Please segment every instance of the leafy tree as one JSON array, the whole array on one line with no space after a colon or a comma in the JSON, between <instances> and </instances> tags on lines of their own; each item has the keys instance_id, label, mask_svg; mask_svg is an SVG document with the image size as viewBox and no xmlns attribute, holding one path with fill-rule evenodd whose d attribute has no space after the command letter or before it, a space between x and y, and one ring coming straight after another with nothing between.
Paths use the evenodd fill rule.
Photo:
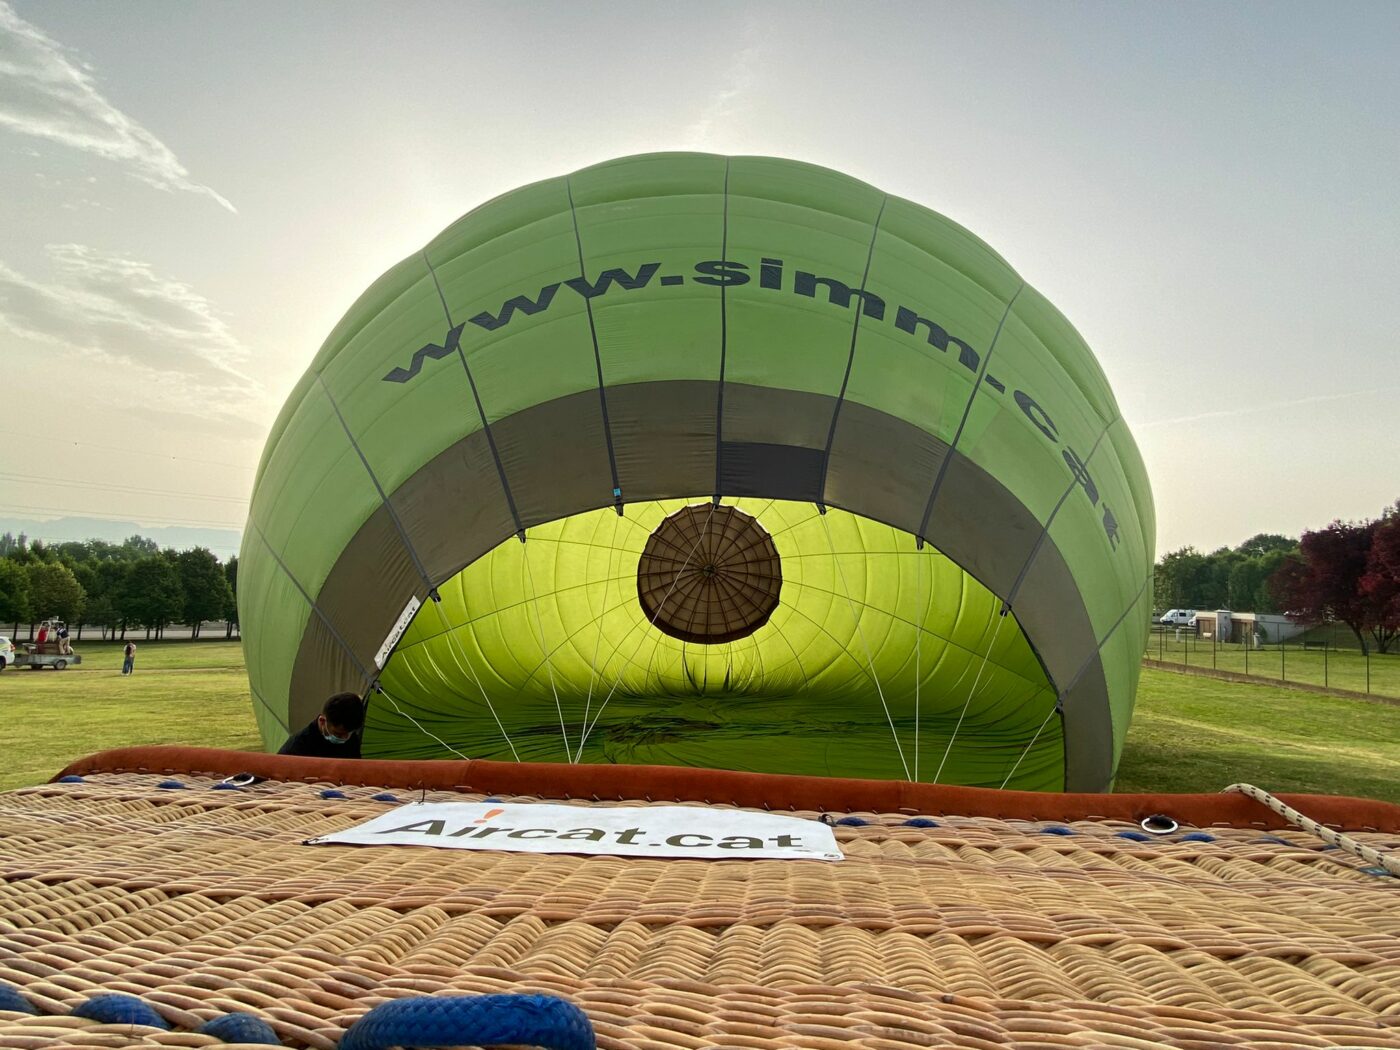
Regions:
<instances>
[{"instance_id":1,"label":"leafy tree","mask_svg":"<svg viewBox=\"0 0 1400 1050\"><path fill-rule=\"evenodd\" d=\"M148 555L155 555L160 553L159 545L155 540L137 535L133 535L125 540L122 545L123 549L129 552L133 556L138 557Z\"/></svg>"},{"instance_id":2,"label":"leafy tree","mask_svg":"<svg viewBox=\"0 0 1400 1050\"><path fill-rule=\"evenodd\" d=\"M83 618L84 624L100 627L104 640L108 635L109 628L115 633L115 629L120 621L119 615L115 604L109 596L104 594L94 598L90 597Z\"/></svg>"},{"instance_id":3,"label":"leafy tree","mask_svg":"<svg viewBox=\"0 0 1400 1050\"><path fill-rule=\"evenodd\" d=\"M1393 634L1400 633L1400 500L1396 506L1388 511L1385 516L1374 524L1372 542L1361 584L1362 591L1370 602L1374 604L1378 621Z\"/></svg>"},{"instance_id":4,"label":"leafy tree","mask_svg":"<svg viewBox=\"0 0 1400 1050\"><path fill-rule=\"evenodd\" d=\"M171 560L158 554L142 557L130 565L122 586L119 607L123 622L159 632L166 624L177 621L182 612L184 594L179 574Z\"/></svg>"},{"instance_id":5,"label":"leafy tree","mask_svg":"<svg viewBox=\"0 0 1400 1050\"><path fill-rule=\"evenodd\" d=\"M191 639L197 638L201 623L223 617L231 598L230 589L222 567L213 553L204 548L195 548L178 554L175 560L183 593L183 621L191 626Z\"/></svg>"},{"instance_id":6,"label":"leafy tree","mask_svg":"<svg viewBox=\"0 0 1400 1050\"><path fill-rule=\"evenodd\" d=\"M1156 567L1154 574L1154 604L1157 609L1164 611L1169 608L1211 608L1212 604L1203 599L1209 588L1210 573L1206 558L1191 546L1164 555Z\"/></svg>"},{"instance_id":7,"label":"leafy tree","mask_svg":"<svg viewBox=\"0 0 1400 1050\"><path fill-rule=\"evenodd\" d=\"M1351 629L1363 651L1369 651L1366 633L1373 639L1378 652L1386 653L1400 626L1387 616L1385 597L1368 594L1362 587L1378 522L1360 523L1335 521L1325 529L1302 534L1299 555L1290 557L1271 580L1271 587L1287 614L1297 621L1312 624L1336 621L1345 624Z\"/></svg>"},{"instance_id":8,"label":"leafy tree","mask_svg":"<svg viewBox=\"0 0 1400 1050\"><path fill-rule=\"evenodd\" d=\"M0 622L13 624L17 634L19 622L28 622L31 614L30 587L28 573L24 567L12 559L0 559Z\"/></svg>"},{"instance_id":9,"label":"leafy tree","mask_svg":"<svg viewBox=\"0 0 1400 1050\"><path fill-rule=\"evenodd\" d=\"M1298 551L1298 540L1280 534L1260 533L1245 541L1235 548L1236 552L1248 558L1255 558L1274 552L1292 553Z\"/></svg>"},{"instance_id":10,"label":"leafy tree","mask_svg":"<svg viewBox=\"0 0 1400 1050\"><path fill-rule=\"evenodd\" d=\"M226 638L230 638L234 630L238 625L237 587L238 558L234 554L225 565L224 570L229 589L229 597L224 612L224 618L226 622Z\"/></svg>"},{"instance_id":11,"label":"leafy tree","mask_svg":"<svg viewBox=\"0 0 1400 1050\"><path fill-rule=\"evenodd\" d=\"M33 621L57 618L69 623L77 622L82 613L86 596L81 585L68 567L57 561L31 563L26 568L30 591L30 614Z\"/></svg>"}]
</instances>

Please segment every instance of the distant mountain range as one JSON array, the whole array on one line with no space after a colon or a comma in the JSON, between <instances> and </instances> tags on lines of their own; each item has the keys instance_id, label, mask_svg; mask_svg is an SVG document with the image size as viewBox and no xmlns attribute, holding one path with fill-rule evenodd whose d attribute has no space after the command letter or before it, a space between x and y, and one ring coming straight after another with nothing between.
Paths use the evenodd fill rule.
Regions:
<instances>
[{"instance_id":1,"label":"distant mountain range","mask_svg":"<svg viewBox=\"0 0 1400 1050\"><path fill-rule=\"evenodd\" d=\"M207 548L222 560L238 553L242 532L230 529L166 526L158 527L105 519L78 517L62 517L44 521L0 517L0 533L25 534L31 539L40 539L48 543L98 539L119 544L135 534L153 540L161 546L181 550L197 546Z\"/></svg>"}]
</instances>

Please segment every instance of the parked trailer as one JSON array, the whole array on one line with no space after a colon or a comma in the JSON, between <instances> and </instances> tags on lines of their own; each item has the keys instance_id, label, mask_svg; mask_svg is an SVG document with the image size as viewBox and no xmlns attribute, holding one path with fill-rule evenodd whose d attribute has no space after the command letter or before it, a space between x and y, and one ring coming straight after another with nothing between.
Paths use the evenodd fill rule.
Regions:
<instances>
[{"instance_id":1,"label":"parked trailer","mask_svg":"<svg viewBox=\"0 0 1400 1050\"><path fill-rule=\"evenodd\" d=\"M61 620L52 619L41 622L38 641L24 644L21 652L16 653L14 663L16 667L27 667L33 670L50 667L56 670L64 670L71 664L81 664L81 657L72 651L72 646L68 643L66 626Z\"/></svg>"},{"instance_id":2,"label":"parked trailer","mask_svg":"<svg viewBox=\"0 0 1400 1050\"><path fill-rule=\"evenodd\" d=\"M33 670L38 670L44 667L50 667L56 670L65 670L69 665L81 664L81 655L76 653L46 652L38 652L38 645L25 645L25 651L16 654L14 666L18 668L27 667Z\"/></svg>"}]
</instances>

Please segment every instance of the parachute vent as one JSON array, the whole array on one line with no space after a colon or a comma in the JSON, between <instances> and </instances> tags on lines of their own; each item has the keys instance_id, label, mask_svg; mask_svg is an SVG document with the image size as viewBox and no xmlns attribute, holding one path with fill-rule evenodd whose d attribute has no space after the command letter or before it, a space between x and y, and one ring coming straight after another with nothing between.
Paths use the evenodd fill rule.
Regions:
<instances>
[{"instance_id":1,"label":"parachute vent","mask_svg":"<svg viewBox=\"0 0 1400 1050\"><path fill-rule=\"evenodd\" d=\"M648 539L637 566L638 599L645 614L658 630L684 641L710 645L745 638L766 623L779 602L782 583L781 561L771 536L754 517L730 506L707 503L685 507L663 520Z\"/></svg>"}]
</instances>

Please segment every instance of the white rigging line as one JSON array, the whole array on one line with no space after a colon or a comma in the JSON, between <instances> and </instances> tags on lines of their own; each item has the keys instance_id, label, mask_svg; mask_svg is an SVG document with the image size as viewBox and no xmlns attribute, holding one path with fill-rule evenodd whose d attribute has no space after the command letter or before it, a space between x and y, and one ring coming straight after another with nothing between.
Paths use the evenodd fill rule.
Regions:
<instances>
[{"instance_id":1,"label":"white rigging line","mask_svg":"<svg viewBox=\"0 0 1400 1050\"><path fill-rule=\"evenodd\" d=\"M394 698L377 682L375 689L392 704L397 713L408 720L423 733L460 758L471 761L468 756L459 751L424 727L414 718L402 709Z\"/></svg>"},{"instance_id":2,"label":"white rigging line","mask_svg":"<svg viewBox=\"0 0 1400 1050\"><path fill-rule=\"evenodd\" d=\"M429 600L436 610L444 632L447 636L450 651L454 650L453 657L461 669L465 670L480 692L487 707L509 747L515 760L520 761L519 755L511 738L498 715L484 687L466 657L455 637L455 632L448 623L441 606L441 600L430 595Z\"/></svg>"},{"instance_id":3,"label":"white rigging line","mask_svg":"<svg viewBox=\"0 0 1400 1050\"><path fill-rule=\"evenodd\" d=\"M915 714L914 739L914 781L918 780L920 753L920 698L921 676L921 641L924 630L925 613L923 599L924 562L920 561L916 563L917 578L916 589L916 633Z\"/></svg>"},{"instance_id":4,"label":"white rigging line","mask_svg":"<svg viewBox=\"0 0 1400 1050\"><path fill-rule=\"evenodd\" d=\"M1033 747L1040 734L1048 723L1052 716L1060 710L1060 702L1058 698L1031 739L1013 766L999 786L1001 788L1005 788L1007 784L1023 760Z\"/></svg>"},{"instance_id":5,"label":"white rigging line","mask_svg":"<svg viewBox=\"0 0 1400 1050\"><path fill-rule=\"evenodd\" d=\"M695 543L680 567L675 573L671 584L647 625L653 628L690 561L707 535L716 505L712 502L704 525L700 531ZM627 663L621 663L617 675L609 691L590 725L585 725L579 744L578 755L581 756L586 738L596 725L609 701L620 683L627 667ZM635 658L636 654L645 638L644 632L634 647L632 657Z\"/></svg>"},{"instance_id":6,"label":"white rigging line","mask_svg":"<svg viewBox=\"0 0 1400 1050\"><path fill-rule=\"evenodd\" d=\"M590 679L586 698L582 724L586 728L591 707L591 698L597 671L597 658L604 629L603 620L608 610L607 605L608 588L614 571L613 560L616 549L615 542L607 548L608 563L605 575L600 614L596 621L595 647L590 662ZM576 763L581 755L582 746L580 745L579 754L571 760ZM616 522L610 523L615 535L616 531Z\"/></svg>"},{"instance_id":7,"label":"white rigging line","mask_svg":"<svg viewBox=\"0 0 1400 1050\"><path fill-rule=\"evenodd\" d=\"M998 599L1000 606L998 620L988 647L983 653L976 677L961 711L953 732L949 739L933 781L936 785L939 782L942 770L949 756L972 699L975 694L991 653L994 649L1002 625L1009 614L1009 608Z\"/></svg>"},{"instance_id":8,"label":"white rigging line","mask_svg":"<svg viewBox=\"0 0 1400 1050\"><path fill-rule=\"evenodd\" d=\"M856 629L866 655L870 676L875 685L883 709L888 721L906 780L912 780L909 767L904 755L890 710L886 702L879 679L874 667L872 654L865 638L860 616L850 595L840 558L836 556L826 515L822 513L821 518L832 557L838 571L845 596L855 623Z\"/></svg>"},{"instance_id":9,"label":"white rigging line","mask_svg":"<svg viewBox=\"0 0 1400 1050\"><path fill-rule=\"evenodd\" d=\"M561 704L552 672L552 662L550 658L550 651L546 646L539 606L539 602L530 559L528 542L522 542L522 555L530 585L531 599L530 603L534 610L536 636L542 652L549 682L558 715L566 764L571 752Z\"/></svg>"}]
</instances>

